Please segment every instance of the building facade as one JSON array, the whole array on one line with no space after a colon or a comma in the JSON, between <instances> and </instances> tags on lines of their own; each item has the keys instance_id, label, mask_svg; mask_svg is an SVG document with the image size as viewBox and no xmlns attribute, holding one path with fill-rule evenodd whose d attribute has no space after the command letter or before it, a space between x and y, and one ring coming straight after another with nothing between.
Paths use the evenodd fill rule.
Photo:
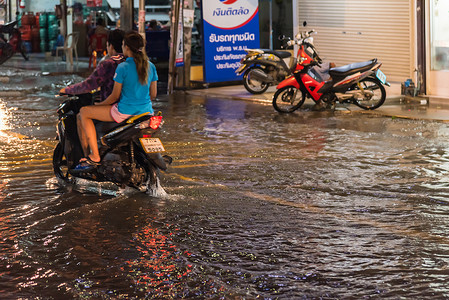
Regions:
<instances>
[{"instance_id":1,"label":"building facade","mask_svg":"<svg viewBox=\"0 0 449 300\"><path fill-rule=\"evenodd\" d=\"M391 82L401 83L410 78L416 83L421 82L421 93L438 96L449 96L449 25L449 1L444 0L296 0L259 0L260 10L260 22L261 46L279 48L276 35L283 34L290 36L300 31L315 29L318 33L313 39L322 59L341 65L377 58L383 63L382 70ZM0 0L4 22L15 20L15 11L53 11L55 6L61 0ZM25 4L26 9L19 9L20 3ZM69 5L76 1L67 1ZM271 30L271 41L268 39Z\"/></svg>"},{"instance_id":2,"label":"building facade","mask_svg":"<svg viewBox=\"0 0 449 300\"><path fill-rule=\"evenodd\" d=\"M449 1L435 0L354 0L337 1L321 0L297 0L294 10L294 24L297 31L315 29L318 33L313 40L323 59L334 62L338 65L342 65L376 58L383 63L382 69L389 81L399 83L411 78L415 83L422 82L421 92L429 95L444 96L449 96L449 27Z\"/></svg>"}]
</instances>

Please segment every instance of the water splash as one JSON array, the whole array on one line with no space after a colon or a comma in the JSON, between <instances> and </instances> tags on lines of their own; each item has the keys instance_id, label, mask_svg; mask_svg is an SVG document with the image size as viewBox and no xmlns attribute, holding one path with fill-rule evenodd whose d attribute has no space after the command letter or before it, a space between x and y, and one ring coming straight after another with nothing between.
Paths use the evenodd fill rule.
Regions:
<instances>
[{"instance_id":1,"label":"water splash","mask_svg":"<svg viewBox=\"0 0 449 300\"><path fill-rule=\"evenodd\" d=\"M148 180L146 186L147 186L147 190L146 193L151 196L153 197L160 198L166 198L168 195L162 186L161 186L159 178L158 177L155 184L151 184L150 181L150 179Z\"/></svg>"},{"instance_id":2,"label":"water splash","mask_svg":"<svg viewBox=\"0 0 449 300\"><path fill-rule=\"evenodd\" d=\"M106 195L113 196L130 196L137 193L144 192L148 195L152 197L159 198L166 198L169 196L160 183L159 177L155 184L151 185L148 180L147 184L143 186L139 189L128 187L122 188L111 182L98 182L81 178L73 177L71 181L67 182L58 178L54 177L46 180L46 185L48 189L53 189L61 187L70 191L74 190L83 193L94 193L100 196Z\"/></svg>"},{"instance_id":3,"label":"water splash","mask_svg":"<svg viewBox=\"0 0 449 300\"><path fill-rule=\"evenodd\" d=\"M9 122L10 117L11 117L9 112L8 111L5 103L0 99L0 132L6 130L10 129Z\"/></svg>"}]
</instances>

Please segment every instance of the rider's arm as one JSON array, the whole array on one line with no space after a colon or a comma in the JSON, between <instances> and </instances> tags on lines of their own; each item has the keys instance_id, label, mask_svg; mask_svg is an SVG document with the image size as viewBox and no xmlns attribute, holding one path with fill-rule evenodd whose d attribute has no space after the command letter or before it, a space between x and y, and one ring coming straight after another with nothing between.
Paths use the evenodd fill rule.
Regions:
<instances>
[{"instance_id":1,"label":"rider's arm","mask_svg":"<svg viewBox=\"0 0 449 300\"><path fill-rule=\"evenodd\" d=\"M97 66L91 75L85 80L79 83L71 85L67 87L60 90L60 93L77 94L81 94L90 92L102 86L104 83L106 76L104 75L110 72L114 72L114 70L109 70L108 65L103 62Z\"/></svg>"},{"instance_id":2,"label":"rider's arm","mask_svg":"<svg viewBox=\"0 0 449 300\"><path fill-rule=\"evenodd\" d=\"M149 89L150 95L150 99L153 100L156 98L157 94L157 86L158 76L157 71L155 65L150 62L150 72L149 79L151 83L150 84L150 91Z\"/></svg>"},{"instance_id":3,"label":"rider's arm","mask_svg":"<svg viewBox=\"0 0 449 300\"><path fill-rule=\"evenodd\" d=\"M112 93L103 101L98 103L95 104L97 105L111 105L118 101L119 100L122 88L122 84L115 81Z\"/></svg>"},{"instance_id":4,"label":"rider's arm","mask_svg":"<svg viewBox=\"0 0 449 300\"><path fill-rule=\"evenodd\" d=\"M152 83L151 81L150 88L150 99L153 100L156 98L157 94L157 81L153 81Z\"/></svg>"}]
</instances>

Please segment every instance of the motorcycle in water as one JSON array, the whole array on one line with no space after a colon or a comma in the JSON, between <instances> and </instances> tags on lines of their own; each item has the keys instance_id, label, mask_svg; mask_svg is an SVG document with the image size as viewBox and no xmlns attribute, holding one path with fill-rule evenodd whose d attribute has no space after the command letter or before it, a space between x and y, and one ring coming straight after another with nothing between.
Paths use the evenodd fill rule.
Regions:
<instances>
[{"instance_id":1,"label":"motorcycle in water","mask_svg":"<svg viewBox=\"0 0 449 300\"><path fill-rule=\"evenodd\" d=\"M298 34L294 42L299 46L298 55L300 59L293 74L279 84L273 98L273 106L279 112L286 113L290 113L301 107L307 97L318 103L322 101L329 107L335 107L337 101L340 103L352 103L366 110L373 110L381 106L384 102L386 98L386 92L383 85L390 86L384 74L380 69L382 64L375 59L371 60L328 69L327 74L319 73L316 68L321 66L322 62L315 47L311 41L311 35L316 32L314 30Z\"/></svg>"},{"instance_id":2,"label":"motorcycle in water","mask_svg":"<svg viewBox=\"0 0 449 300\"><path fill-rule=\"evenodd\" d=\"M0 65L2 64L10 58L17 52L20 52L25 60L29 60L29 55L22 40L20 31L16 27L18 21L14 21L4 25L0 25ZM9 39L6 38L4 34L9 34Z\"/></svg>"},{"instance_id":3,"label":"motorcycle in water","mask_svg":"<svg viewBox=\"0 0 449 300\"><path fill-rule=\"evenodd\" d=\"M277 84L283 80L288 76L291 75L296 65L296 59L289 51L276 51L260 49L244 49L247 53L245 57L240 62L241 66L235 71L239 76L243 73L243 83L247 91L253 94L262 94L267 90L269 86ZM288 66L286 62L289 59L290 60Z\"/></svg>"},{"instance_id":4,"label":"motorcycle in water","mask_svg":"<svg viewBox=\"0 0 449 300\"><path fill-rule=\"evenodd\" d=\"M82 106L93 105L93 94L83 94L81 95L62 95L67 98L59 107L57 111L58 115L57 134L58 143L53 154L53 165L54 173L57 178L66 182L72 182L76 178L81 178L98 182L111 182L121 187L129 186L148 193L153 196L159 196L161 189L159 178L160 170L166 170L168 165L172 163L172 158L161 154L165 150L160 139L155 137L163 122L160 114L153 116L147 113L132 117L120 123L94 121L97 133L101 164L98 166L82 170L74 169L84 155L82 150L77 131L77 115Z\"/></svg>"}]
</instances>

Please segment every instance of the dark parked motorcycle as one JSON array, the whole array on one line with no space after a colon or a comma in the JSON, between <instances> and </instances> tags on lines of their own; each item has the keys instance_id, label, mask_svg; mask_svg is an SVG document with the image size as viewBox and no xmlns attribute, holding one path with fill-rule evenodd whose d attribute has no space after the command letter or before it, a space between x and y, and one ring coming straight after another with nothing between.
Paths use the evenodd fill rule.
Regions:
<instances>
[{"instance_id":1,"label":"dark parked motorcycle","mask_svg":"<svg viewBox=\"0 0 449 300\"><path fill-rule=\"evenodd\" d=\"M77 131L76 117L82 106L93 105L93 94L83 94L81 95L65 95L66 100L60 105L57 111L59 119L57 126L58 142L53 154L53 167L56 177L69 183L75 177L101 182L112 182L121 187L128 186L155 196L161 189L159 181L160 170L166 170L172 159L168 156L162 156L161 152L165 151L160 139L155 137L162 123L162 115L153 116L148 113L132 117L121 123L109 122L96 122L95 126L97 133L99 149L101 157L101 165L83 170L74 169L83 155Z\"/></svg>"},{"instance_id":2,"label":"dark parked motorcycle","mask_svg":"<svg viewBox=\"0 0 449 300\"><path fill-rule=\"evenodd\" d=\"M14 53L19 52L21 53L25 60L29 60L29 55L27 52L22 40L20 31L16 27L18 21L14 21L4 25L0 25L0 65L2 64L14 55ZM6 38L5 34L9 34L9 39Z\"/></svg>"},{"instance_id":3,"label":"dark parked motorcycle","mask_svg":"<svg viewBox=\"0 0 449 300\"><path fill-rule=\"evenodd\" d=\"M243 74L243 83L247 91L253 94L260 94L265 92L270 85L275 85L284 80L287 76L291 75L296 65L296 57L295 59L289 51L276 51L260 49L246 49L247 54L240 62L241 66L236 71L237 75ZM289 63L284 62L289 58Z\"/></svg>"}]
</instances>

